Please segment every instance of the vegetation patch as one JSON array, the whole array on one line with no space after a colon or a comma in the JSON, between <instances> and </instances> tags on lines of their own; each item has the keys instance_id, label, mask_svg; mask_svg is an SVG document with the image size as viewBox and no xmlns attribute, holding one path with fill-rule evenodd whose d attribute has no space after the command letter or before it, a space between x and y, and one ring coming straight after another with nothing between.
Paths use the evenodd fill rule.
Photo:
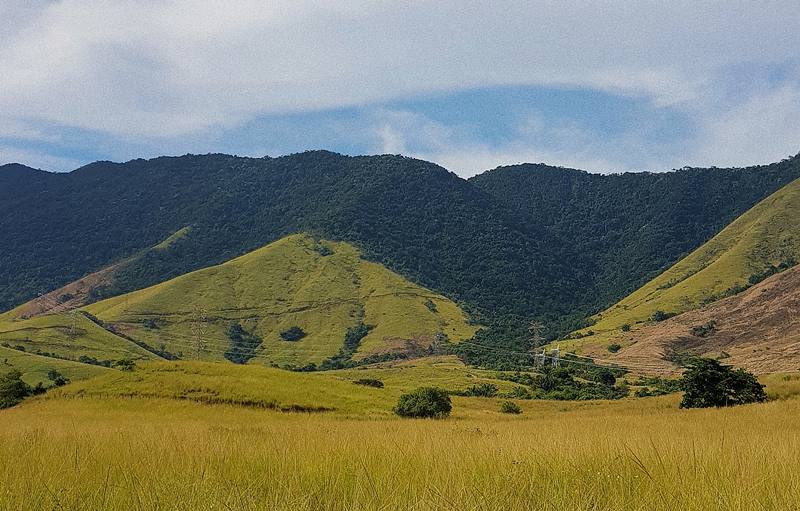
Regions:
<instances>
[{"instance_id":1,"label":"vegetation patch","mask_svg":"<svg viewBox=\"0 0 800 511\"><path fill-rule=\"evenodd\" d=\"M696 326L692 328L691 332L693 336L704 338L709 336L713 334L717 330L717 326L716 322L712 320L705 324Z\"/></svg>"},{"instance_id":2,"label":"vegetation patch","mask_svg":"<svg viewBox=\"0 0 800 511\"><path fill-rule=\"evenodd\" d=\"M352 359L359 347L362 341L374 327L360 322L358 325L348 328L345 334L343 345L337 354L323 361L319 368L325 370L343 369L357 365ZM361 361L361 364L372 362L370 359L366 361Z\"/></svg>"},{"instance_id":3,"label":"vegetation patch","mask_svg":"<svg viewBox=\"0 0 800 511\"><path fill-rule=\"evenodd\" d=\"M507 414L513 414L517 415L522 413L521 407L515 403L511 401L503 401L500 406L500 412Z\"/></svg>"},{"instance_id":4,"label":"vegetation patch","mask_svg":"<svg viewBox=\"0 0 800 511\"><path fill-rule=\"evenodd\" d=\"M752 373L740 368L734 369L715 360L707 358L698 358L691 363L681 378L681 386L685 393L680 405L681 408L699 408L731 406L766 401L767 397L763 386Z\"/></svg>"},{"instance_id":5,"label":"vegetation patch","mask_svg":"<svg viewBox=\"0 0 800 511\"><path fill-rule=\"evenodd\" d=\"M446 391L433 387L421 387L411 392L401 395L394 409L394 413L402 417L417 418L445 418L449 416L452 409L452 405L450 397Z\"/></svg>"},{"instance_id":6,"label":"vegetation patch","mask_svg":"<svg viewBox=\"0 0 800 511\"><path fill-rule=\"evenodd\" d=\"M262 343L262 339L254 334L246 331L239 323L233 323L228 329L227 334L229 342L229 348L225 351L224 356L226 359L236 364L246 364L257 355L257 352Z\"/></svg>"},{"instance_id":7,"label":"vegetation patch","mask_svg":"<svg viewBox=\"0 0 800 511\"><path fill-rule=\"evenodd\" d=\"M354 384L364 386L376 388L383 388L385 384L381 380L373 378L363 378L352 381Z\"/></svg>"},{"instance_id":8,"label":"vegetation patch","mask_svg":"<svg viewBox=\"0 0 800 511\"><path fill-rule=\"evenodd\" d=\"M0 375L0 409L12 407L23 401L26 397L43 393L44 389L41 384L35 387L31 387L22 380L22 373L17 370L13 370L5 374Z\"/></svg>"},{"instance_id":9,"label":"vegetation patch","mask_svg":"<svg viewBox=\"0 0 800 511\"><path fill-rule=\"evenodd\" d=\"M280 337L283 341L294 342L298 341L306 337L306 333L303 329L298 326L293 326L288 329L280 333Z\"/></svg>"}]
</instances>

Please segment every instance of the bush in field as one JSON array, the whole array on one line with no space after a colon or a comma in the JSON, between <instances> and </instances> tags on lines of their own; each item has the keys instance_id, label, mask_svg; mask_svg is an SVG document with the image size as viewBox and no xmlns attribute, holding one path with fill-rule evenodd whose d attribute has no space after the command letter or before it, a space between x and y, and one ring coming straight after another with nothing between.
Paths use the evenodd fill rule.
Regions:
<instances>
[{"instance_id":1,"label":"bush in field","mask_svg":"<svg viewBox=\"0 0 800 511\"><path fill-rule=\"evenodd\" d=\"M22 373L17 370L12 371L0 376L0 409L6 408L14 406L33 393L32 388L22 380Z\"/></svg>"},{"instance_id":2,"label":"bush in field","mask_svg":"<svg viewBox=\"0 0 800 511\"><path fill-rule=\"evenodd\" d=\"M300 340L306 336L306 332L298 326L293 326L287 330L280 333L280 338L285 341L291 342L295 342Z\"/></svg>"},{"instance_id":3,"label":"bush in field","mask_svg":"<svg viewBox=\"0 0 800 511\"><path fill-rule=\"evenodd\" d=\"M55 369L50 369L47 374L47 378L52 381L54 386L61 386L65 385L69 383L69 379L65 377L65 376Z\"/></svg>"},{"instance_id":4,"label":"bush in field","mask_svg":"<svg viewBox=\"0 0 800 511\"><path fill-rule=\"evenodd\" d=\"M522 410L517 404L511 401L503 401L500 406L500 412L508 414L521 414Z\"/></svg>"},{"instance_id":5,"label":"bush in field","mask_svg":"<svg viewBox=\"0 0 800 511\"><path fill-rule=\"evenodd\" d=\"M353 383L357 385L367 386L377 388L383 388L384 384L381 380L372 378L364 378L360 379L356 379Z\"/></svg>"},{"instance_id":6,"label":"bush in field","mask_svg":"<svg viewBox=\"0 0 800 511\"><path fill-rule=\"evenodd\" d=\"M481 384L470 387L464 391L463 395L471 397L494 397L497 393L498 389L496 385L489 383L481 383Z\"/></svg>"},{"instance_id":7,"label":"bush in field","mask_svg":"<svg viewBox=\"0 0 800 511\"><path fill-rule=\"evenodd\" d=\"M609 352L614 353L618 352L622 347L620 344L616 343L611 343L607 348Z\"/></svg>"},{"instance_id":8,"label":"bush in field","mask_svg":"<svg viewBox=\"0 0 800 511\"><path fill-rule=\"evenodd\" d=\"M682 376L681 385L685 393L680 405L681 408L697 408L730 406L749 403L766 401L766 396L763 385L759 383L753 374L741 368L736 369L723 365L716 360L707 358L698 358L692 362Z\"/></svg>"},{"instance_id":9,"label":"bush in field","mask_svg":"<svg viewBox=\"0 0 800 511\"><path fill-rule=\"evenodd\" d=\"M135 360L127 358L125 359L121 359L115 362L114 366L123 371L132 371L136 368Z\"/></svg>"},{"instance_id":10,"label":"bush in field","mask_svg":"<svg viewBox=\"0 0 800 511\"><path fill-rule=\"evenodd\" d=\"M446 418L450 414L452 407L450 398L446 391L432 387L421 387L409 393L401 395L396 406L393 411L396 414L403 417L424 418Z\"/></svg>"}]
</instances>

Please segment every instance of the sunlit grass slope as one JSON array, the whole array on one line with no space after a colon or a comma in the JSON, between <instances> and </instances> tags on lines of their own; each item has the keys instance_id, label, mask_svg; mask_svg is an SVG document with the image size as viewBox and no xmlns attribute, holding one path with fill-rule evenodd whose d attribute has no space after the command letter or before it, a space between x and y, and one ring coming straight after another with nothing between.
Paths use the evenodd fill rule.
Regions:
<instances>
[{"instance_id":1,"label":"sunlit grass slope","mask_svg":"<svg viewBox=\"0 0 800 511\"><path fill-rule=\"evenodd\" d=\"M118 379L119 373L102 377L97 388L82 382L0 413L0 509L37 509L314 510L500 509L515 510L778 510L797 509L800 493L796 475L800 469L800 401L793 399L727 409L679 411L676 396L608 402L520 402L525 413L514 417L498 413L496 399L456 398L452 418L444 420L361 419L330 413L285 413L253 407L203 404L184 399L125 397L124 389L134 388L137 373L147 385L152 369L145 367ZM327 396L353 383L314 379L326 375L295 375L286 383L264 376L275 369L230 366L230 370L254 372L242 382L263 389L301 383L287 402L330 390ZM351 394L357 407L393 405L393 390L361 389ZM188 371L169 379L202 386L224 376L201 380L190 372L217 371L222 364L180 363ZM796 378L780 379L784 387L798 384ZM159 363L152 367L168 368L171 364Z\"/></svg>"},{"instance_id":2,"label":"sunlit grass slope","mask_svg":"<svg viewBox=\"0 0 800 511\"><path fill-rule=\"evenodd\" d=\"M468 324L465 314L452 301L414 284L379 265L361 259L357 249L348 244L316 240L309 236L300 234L288 237L227 263L190 273L160 284L83 307L78 314L51 314L29 318L21 315L20 308L0 316L0 342L23 346L30 352L38 351L72 359L85 355L102 360L128 358L161 358L135 344L131 339L145 343L154 351L165 350L182 358L196 358L196 339L201 338L204 345L199 358L221 362L229 346L228 329L236 323L263 340L252 362L270 365L318 363L338 352L343 345L347 330L362 323L374 327L363 340L355 358L405 347L409 343L427 346L439 333L456 342L472 336L476 328ZM283 341L279 334L297 326L307 334L298 341ZM89 312L105 325L100 327L81 312Z\"/></svg>"},{"instance_id":3,"label":"sunlit grass slope","mask_svg":"<svg viewBox=\"0 0 800 511\"><path fill-rule=\"evenodd\" d=\"M0 343L21 348L30 353L42 353L75 360L83 355L102 360L118 360L123 358L146 359L155 357L150 352L123 338L113 334L90 320L85 316L79 313L52 314L24 319L15 317L14 311L0 315Z\"/></svg>"},{"instance_id":4,"label":"sunlit grass slope","mask_svg":"<svg viewBox=\"0 0 800 511\"><path fill-rule=\"evenodd\" d=\"M433 385L447 390L460 391L479 383L493 383L500 391L509 390L517 384L495 379L493 372L467 367L454 356L444 356L389 363L349 370L316 372L295 372L253 365L241 365L200 362L157 362L141 364L134 372L112 371L98 378L74 383L69 386L51 391L46 398L97 397L136 397L165 398L194 401L209 404L232 404L250 407L283 410L327 411L337 414L380 417L390 415L393 406L400 394L422 385ZM385 388L378 389L352 383L363 378L381 379Z\"/></svg>"},{"instance_id":5,"label":"sunlit grass slope","mask_svg":"<svg viewBox=\"0 0 800 511\"><path fill-rule=\"evenodd\" d=\"M155 286L90 305L85 309L107 323L112 323L129 335L155 346L164 344L169 351L189 357L193 351L195 334L192 329L199 324L208 345L202 359L222 360L229 343L226 333L231 324L238 323L263 340L256 360L262 363L289 364L317 363L337 353L342 346L347 330L362 322L374 327L362 342L357 356L386 351L398 340L429 343L436 334L443 333L454 342L473 336L475 328L467 324L467 317L452 301L414 284L378 265L361 259L357 248L342 242L320 241L298 233L226 263L187 274ZM280 334L297 325L307 334L301 340L293 342L282 341ZM147 328L147 320L156 322L158 328Z\"/></svg>"},{"instance_id":6,"label":"sunlit grass slope","mask_svg":"<svg viewBox=\"0 0 800 511\"><path fill-rule=\"evenodd\" d=\"M30 385L35 385L39 383L50 385L47 375L49 370L54 369L70 380L79 380L101 375L112 370L104 367L65 360L51 358L7 348L0 346L0 374L14 369L23 373L23 380Z\"/></svg>"},{"instance_id":7,"label":"sunlit grass slope","mask_svg":"<svg viewBox=\"0 0 800 511\"><path fill-rule=\"evenodd\" d=\"M723 230L716 236L666 271L615 305L595 317L596 323L583 331L584 334L590 330L598 334L619 329L624 324L634 325L648 320L657 311L674 314L697 308L707 302L723 296L738 286L747 285L750 277L764 272L771 266L800 259L800 180L796 180L762 201Z\"/></svg>"}]
</instances>

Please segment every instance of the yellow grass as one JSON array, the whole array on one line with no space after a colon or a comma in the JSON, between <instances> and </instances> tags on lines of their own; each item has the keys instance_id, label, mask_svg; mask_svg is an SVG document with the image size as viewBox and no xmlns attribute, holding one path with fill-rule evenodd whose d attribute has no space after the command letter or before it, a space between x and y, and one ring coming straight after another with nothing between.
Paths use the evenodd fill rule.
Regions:
<instances>
[{"instance_id":1,"label":"yellow grass","mask_svg":"<svg viewBox=\"0 0 800 511\"><path fill-rule=\"evenodd\" d=\"M605 402L520 402L525 412L517 417L497 413L498 399L455 398L453 417L440 421L399 419L368 414L358 418L328 413L287 413L229 405L210 405L175 399L89 395L69 389L0 413L0 509L353 510L455 509L706 510L796 509L800 500L800 402L795 398L729 409L684 411L677 408L678 396ZM312 377L345 378L346 374L330 375L302 375L295 395L325 403L322 387ZM797 375L775 376L767 379L772 395L795 396L800 385ZM390 407L392 398L372 399L371 405ZM388 389L359 389L380 396ZM202 364L187 364L188 369L204 370ZM124 376L132 382L140 371ZM241 385L256 385L255 381L244 379Z\"/></svg>"}]
</instances>

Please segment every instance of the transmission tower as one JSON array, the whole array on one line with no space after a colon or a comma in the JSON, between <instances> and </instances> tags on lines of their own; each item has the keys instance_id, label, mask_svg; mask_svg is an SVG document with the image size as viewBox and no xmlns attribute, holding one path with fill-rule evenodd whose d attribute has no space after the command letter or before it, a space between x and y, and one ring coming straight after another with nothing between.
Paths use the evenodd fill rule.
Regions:
<instances>
[{"instance_id":1,"label":"transmission tower","mask_svg":"<svg viewBox=\"0 0 800 511\"><path fill-rule=\"evenodd\" d=\"M201 359L202 354L207 348L205 337L207 329L207 319L206 309L196 306L192 314L191 323L191 331L194 350L195 348L195 357L197 360Z\"/></svg>"}]
</instances>

